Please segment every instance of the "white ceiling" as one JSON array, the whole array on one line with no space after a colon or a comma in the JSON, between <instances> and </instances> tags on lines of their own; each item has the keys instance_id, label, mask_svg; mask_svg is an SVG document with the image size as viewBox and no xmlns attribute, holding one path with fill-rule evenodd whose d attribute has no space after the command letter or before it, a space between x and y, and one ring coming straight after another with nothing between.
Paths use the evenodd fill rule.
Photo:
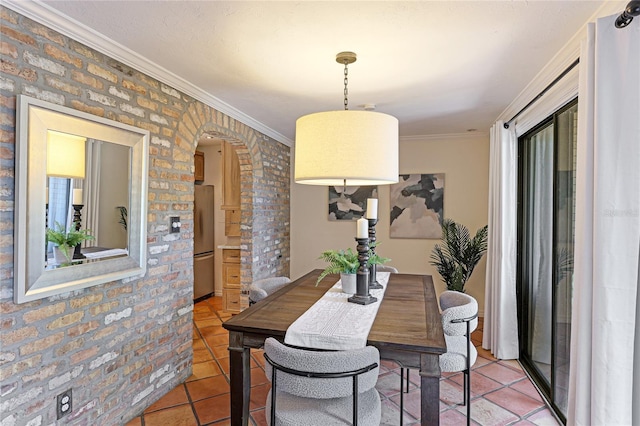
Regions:
<instances>
[{"instance_id":1,"label":"white ceiling","mask_svg":"<svg viewBox=\"0 0 640 426\"><path fill-rule=\"evenodd\" d=\"M604 2L598 1L320 1L56 1L44 4L81 23L181 78L289 139L294 140L296 118L309 113L343 108L343 66L335 62L335 54L348 49L357 53L358 61L349 67L349 108L355 110L368 103L377 104L376 110L399 118L401 137L465 132L469 129L487 130L499 115Z\"/></svg>"}]
</instances>

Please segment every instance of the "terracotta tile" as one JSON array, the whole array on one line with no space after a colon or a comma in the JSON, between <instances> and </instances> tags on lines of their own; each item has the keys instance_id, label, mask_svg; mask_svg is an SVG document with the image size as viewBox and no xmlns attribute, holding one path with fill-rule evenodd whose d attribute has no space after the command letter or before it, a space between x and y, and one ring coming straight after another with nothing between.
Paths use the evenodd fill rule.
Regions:
<instances>
[{"instance_id":1,"label":"terracotta tile","mask_svg":"<svg viewBox=\"0 0 640 426\"><path fill-rule=\"evenodd\" d=\"M207 349L205 342L202 339L198 338L192 340L192 347L194 350L201 349Z\"/></svg>"},{"instance_id":2,"label":"terracotta tile","mask_svg":"<svg viewBox=\"0 0 640 426\"><path fill-rule=\"evenodd\" d=\"M223 420L212 423L207 426L230 426L231 424L230 418Z\"/></svg>"},{"instance_id":3,"label":"terracotta tile","mask_svg":"<svg viewBox=\"0 0 640 426\"><path fill-rule=\"evenodd\" d=\"M498 363L501 365L505 366L514 370L515 371L519 372L523 372L523 368L517 360L500 360Z\"/></svg>"},{"instance_id":4,"label":"terracotta tile","mask_svg":"<svg viewBox=\"0 0 640 426\"><path fill-rule=\"evenodd\" d=\"M523 417L535 411L540 408L544 407L543 403L517 391L509 388L504 388L485 395L484 398L518 415L519 417Z\"/></svg>"},{"instance_id":5,"label":"terracotta tile","mask_svg":"<svg viewBox=\"0 0 640 426\"><path fill-rule=\"evenodd\" d=\"M203 337L204 338L211 336L223 335L228 336L228 331L224 329L221 324L202 327L199 326L199 330ZM225 339L228 343L228 337L225 337Z\"/></svg>"},{"instance_id":6,"label":"terracotta tile","mask_svg":"<svg viewBox=\"0 0 640 426\"><path fill-rule=\"evenodd\" d=\"M383 398L381 402L381 419L380 424L381 426L394 425L394 426L399 424L400 417L400 413L399 406L390 400ZM403 425L409 425L414 424L417 420L412 416L408 414L405 409L403 420Z\"/></svg>"},{"instance_id":7,"label":"terracotta tile","mask_svg":"<svg viewBox=\"0 0 640 426\"><path fill-rule=\"evenodd\" d=\"M251 385L252 387L264 384L269 382L265 374L264 370L258 367L251 369Z\"/></svg>"},{"instance_id":8,"label":"terracotta tile","mask_svg":"<svg viewBox=\"0 0 640 426\"><path fill-rule=\"evenodd\" d=\"M404 394L404 408L405 412L417 419L419 419L421 415L421 410L420 391L417 389ZM390 398L389 399L399 406L400 404L400 393ZM399 421L399 415L398 418Z\"/></svg>"},{"instance_id":9,"label":"terracotta tile","mask_svg":"<svg viewBox=\"0 0 640 426\"><path fill-rule=\"evenodd\" d=\"M481 425L502 426L508 425L519 419L518 417L512 413L482 398L472 400L471 413L471 419ZM455 409L466 416L467 406L459 406Z\"/></svg>"},{"instance_id":10,"label":"terracotta tile","mask_svg":"<svg viewBox=\"0 0 640 426\"><path fill-rule=\"evenodd\" d=\"M476 360L476 361L472 367L472 370L474 370L480 367L481 366L486 365L493 362L496 362L483 357L482 356L478 356Z\"/></svg>"},{"instance_id":11,"label":"terracotta tile","mask_svg":"<svg viewBox=\"0 0 640 426\"><path fill-rule=\"evenodd\" d=\"M194 349L193 352L193 363L200 363L213 360L213 357L210 351L206 348L201 348L199 349Z\"/></svg>"},{"instance_id":12,"label":"terracotta tile","mask_svg":"<svg viewBox=\"0 0 640 426\"><path fill-rule=\"evenodd\" d=\"M227 358L229 357L228 344L228 343L223 345L217 346L211 346L211 350L214 355L218 360L222 358Z\"/></svg>"},{"instance_id":13,"label":"terracotta tile","mask_svg":"<svg viewBox=\"0 0 640 426\"><path fill-rule=\"evenodd\" d=\"M527 417L527 420L537 425L542 426L559 426L560 424L556 419L554 415L550 411L550 410L545 408L545 409L539 411Z\"/></svg>"},{"instance_id":14,"label":"terracotta tile","mask_svg":"<svg viewBox=\"0 0 640 426\"><path fill-rule=\"evenodd\" d=\"M527 377L524 379L510 385L509 387L527 395L539 401L542 401L542 398L536 388Z\"/></svg>"},{"instance_id":15,"label":"terracotta tile","mask_svg":"<svg viewBox=\"0 0 640 426\"><path fill-rule=\"evenodd\" d=\"M140 426L142 425L142 421L141 416L139 416L134 418L125 424L125 426Z\"/></svg>"},{"instance_id":16,"label":"terracotta tile","mask_svg":"<svg viewBox=\"0 0 640 426\"><path fill-rule=\"evenodd\" d=\"M466 424L466 412L463 414L454 409L450 409L440 414L440 426L458 426Z\"/></svg>"},{"instance_id":17,"label":"terracotta tile","mask_svg":"<svg viewBox=\"0 0 640 426\"><path fill-rule=\"evenodd\" d=\"M202 329L207 327L216 326L221 326L222 322L217 316L214 318L202 320L195 320L196 325L198 329Z\"/></svg>"},{"instance_id":18,"label":"terracotta tile","mask_svg":"<svg viewBox=\"0 0 640 426\"><path fill-rule=\"evenodd\" d=\"M193 317L194 321L198 321L214 319L218 319L217 315L212 311L210 310L204 310L196 312L194 310Z\"/></svg>"},{"instance_id":19,"label":"terracotta tile","mask_svg":"<svg viewBox=\"0 0 640 426\"><path fill-rule=\"evenodd\" d=\"M478 354L478 356L481 357L485 358L491 361L497 361L497 359L493 356L489 350L484 349L480 347L477 348Z\"/></svg>"},{"instance_id":20,"label":"terracotta tile","mask_svg":"<svg viewBox=\"0 0 640 426\"><path fill-rule=\"evenodd\" d=\"M168 425L177 426L197 426L198 423L193 413L191 405L187 404L157 411L144 415L144 422L145 426L164 426Z\"/></svg>"},{"instance_id":21,"label":"terracotta tile","mask_svg":"<svg viewBox=\"0 0 640 426\"><path fill-rule=\"evenodd\" d=\"M227 334L206 334L202 336L204 337L203 338L207 343L210 347L223 346L228 347L229 342L229 338Z\"/></svg>"},{"instance_id":22,"label":"terracotta tile","mask_svg":"<svg viewBox=\"0 0 640 426\"><path fill-rule=\"evenodd\" d=\"M510 426L535 426L535 423L533 423L527 420L521 420L516 423L515 423Z\"/></svg>"},{"instance_id":23,"label":"terracotta tile","mask_svg":"<svg viewBox=\"0 0 640 426\"><path fill-rule=\"evenodd\" d=\"M225 374L229 375L230 370L229 365L229 358L227 357L225 358L216 358L220 367Z\"/></svg>"},{"instance_id":24,"label":"terracotta tile","mask_svg":"<svg viewBox=\"0 0 640 426\"><path fill-rule=\"evenodd\" d=\"M379 375L378 380L376 384L376 388L380 394L389 397L398 394L400 390L400 375L392 371L385 372L381 372Z\"/></svg>"},{"instance_id":25,"label":"terracotta tile","mask_svg":"<svg viewBox=\"0 0 640 426\"><path fill-rule=\"evenodd\" d=\"M227 419L230 417L230 396L229 392L224 394L220 395L195 402L193 405L200 424L206 424Z\"/></svg>"},{"instance_id":26,"label":"terracotta tile","mask_svg":"<svg viewBox=\"0 0 640 426\"><path fill-rule=\"evenodd\" d=\"M266 414L266 410L265 409L262 409L251 412L250 415L255 423L256 426L267 426Z\"/></svg>"},{"instance_id":27,"label":"terracotta tile","mask_svg":"<svg viewBox=\"0 0 640 426\"><path fill-rule=\"evenodd\" d=\"M157 401L148 407L144 412L145 414L150 412L155 411L166 408L189 403L189 399L188 398L185 390L184 385L180 384L172 390L166 394Z\"/></svg>"},{"instance_id":28,"label":"terracotta tile","mask_svg":"<svg viewBox=\"0 0 640 426\"><path fill-rule=\"evenodd\" d=\"M448 406L456 405L462 403L463 399L463 389L461 383L463 382L458 383L452 380L440 380L440 400Z\"/></svg>"},{"instance_id":29,"label":"terracotta tile","mask_svg":"<svg viewBox=\"0 0 640 426\"><path fill-rule=\"evenodd\" d=\"M257 386L251 388L250 405L250 411L261 409L265 407L266 399L270 389L270 384L264 384Z\"/></svg>"},{"instance_id":30,"label":"terracotta tile","mask_svg":"<svg viewBox=\"0 0 640 426\"><path fill-rule=\"evenodd\" d=\"M476 370L473 370L471 374L471 393L472 397L479 396L483 395L489 392L494 391L504 386L504 385L489 378L483 375L476 373ZM455 382L462 387L463 381L463 375L452 377L451 381Z\"/></svg>"},{"instance_id":31,"label":"terracotta tile","mask_svg":"<svg viewBox=\"0 0 640 426\"><path fill-rule=\"evenodd\" d=\"M401 368L400 367L398 364L393 361L387 360L381 360L381 367L384 367L386 370L391 371L397 369Z\"/></svg>"},{"instance_id":32,"label":"terracotta tile","mask_svg":"<svg viewBox=\"0 0 640 426\"><path fill-rule=\"evenodd\" d=\"M187 380L188 382L198 380L209 377L216 376L222 374L217 362L212 360L207 362L197 363L193 364L193 369L192 374Z\"/></svg>"},{"instance_id":33,"label":"terracotta tile","mask_svg":"<svg viewBox=\"0 0 640 426\"><path fill-rule=\"evenodd\" d=\"M215 396L229 392L229 386L225 376L221 375L186 383L187 390L192 401L196 401Z\"/></svg>"},{"instance_id":34,"label":"terracotta tile","mask_svg":"<svg viewBox=\"0 0 640 426\"><path fill-rule=\"evenodd\" d=\"M508 384L513 383L527 376L521 371L515 371L498 363L493 363L481 367L474 370L474 373L478 373L486 376L490 378L503 384Z\"/></svg>"}]
</instances>

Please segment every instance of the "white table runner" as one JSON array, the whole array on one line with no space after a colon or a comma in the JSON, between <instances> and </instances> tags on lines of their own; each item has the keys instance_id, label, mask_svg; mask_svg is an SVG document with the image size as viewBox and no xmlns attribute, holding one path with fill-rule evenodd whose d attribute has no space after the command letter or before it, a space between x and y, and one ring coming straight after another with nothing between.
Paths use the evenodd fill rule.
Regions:
<instances>
[{"instance_id":1,"label":"white table runner","mask_svg":"<svg viewBox=\"0 0 640 426\"><path fill-rule=\"evenodd\" d=\"M296 346L335 350L347 350L365 347L370 329L374 321L388 283L390 272L377 272L377 280L384 288L376 290L370 290L370 294L378 299L377 302L367 305L360 305L346 301L352 295L343 293L340 280L288 328L285 337L285 343Z\"/></svg>"}]
</instances>

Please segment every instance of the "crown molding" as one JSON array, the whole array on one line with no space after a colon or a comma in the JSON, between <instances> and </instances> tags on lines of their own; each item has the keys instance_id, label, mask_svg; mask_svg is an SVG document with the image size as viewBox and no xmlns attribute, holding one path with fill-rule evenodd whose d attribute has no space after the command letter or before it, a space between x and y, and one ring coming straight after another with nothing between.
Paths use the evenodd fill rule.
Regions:
<instances>
[{"instance_id":1,"label":"crown molding","mask_svg":"<svg viewBox=\"0 0 640 426\"><path fill-rule=\"evenodd\" d=\"M528 103L533 99L547 86L580 56L581 43L583 39L586 39L587 31L587 25L598 18L621 13L629 0L615 1L605 1L598 9L583 25L580 29L546 65L542 69L534 78L500 115L496 119L496 121L501 120L507 122Z\"/></svg>"},{"instance_id":2,"label":"crown molding","mask_svg":"<svg viewBox=\"0 0 640 426\"><path fill-rule=\"evenodd\" d=\"M478 131L476 132L467 132L459 133L439 134L419 135L405 136L400 136L399 141L402 142L421 142L432 141L455 140L466 139L464 140L475 139L489 140L489 132Z\"/></svg>"},{"instance_id":3,"label":"crown molding","mask_svg":"<svg viewBox=\"0 0 640 426\"><path fill-rule=\"evenodd\" d=\"M162 82L227 115L289 147L293 146L293 141L285 136L191 83L120 44L110 39L81 23L64 15L47 5L38 1L2 0L4 6L81 43L125 64Z\"/></svg>"}]
</instances>

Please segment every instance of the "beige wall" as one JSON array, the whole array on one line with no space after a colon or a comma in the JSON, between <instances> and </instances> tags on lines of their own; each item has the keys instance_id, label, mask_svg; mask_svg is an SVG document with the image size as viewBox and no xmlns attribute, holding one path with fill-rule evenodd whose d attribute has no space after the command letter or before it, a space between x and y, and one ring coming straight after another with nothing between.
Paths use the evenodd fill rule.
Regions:
<instances>
[{"instance_id":1,"label":"beige wall","mask_svg":"<svg viewBox=\"0 0 640 426\"><path fill-rule=\"evenodd\" d=\"M456 135L432 136L400 140L400 174L423 173L445 173L444 213L446 218L451 218L466 225L473 233L487 223L489 160L489 137L485 134L460 134ZM293 183L291 189L291 278L298 278L313 268L324 268L324 262L317 260L320 253L325 249L355 247L356 222L329 222L327 205L328 187L302 185ZM430 254L438 240L424 239L389 239L389 186L379 186L379 222L376 227L379 246L378 253L392 259L389 264L398 268L401 272L432 275L438 293L445 289L436 270L429 263ZM476 268L467 287L468 293L478 299L481 313L483 313L486 255Z\"/></svg>"}]
</instances>

